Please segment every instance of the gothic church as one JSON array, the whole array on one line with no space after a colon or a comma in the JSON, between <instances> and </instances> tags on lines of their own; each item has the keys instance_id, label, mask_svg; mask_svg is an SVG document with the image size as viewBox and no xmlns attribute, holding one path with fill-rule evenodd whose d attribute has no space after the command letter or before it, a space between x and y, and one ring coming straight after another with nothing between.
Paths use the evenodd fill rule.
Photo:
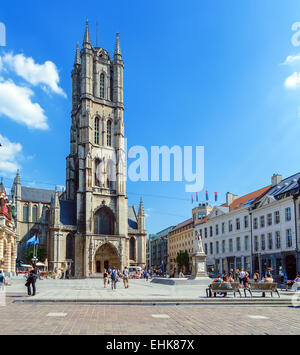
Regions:
<instances>
[{"instance_id":1,"label":"gothic church","mask_svg":"<svg viewBox=\"0 0 300 355\"><path fill-rule=\"evenodd\" d=\"M25 243L33 234L38 233L41 244L45 249L50 270L71 266L72 275L78 279L103 272L104 268L115 266L120 269L130 265L146 266L146 240L145 217L142 199L137 213L134 206L129 207L126 192L126 163L124 142L123 63L120 46L119 35L117 35L113 60L105 49L92 46L87 21L82 49L77 45L74 66L72 72L72 122L70 132L70 153L66 160L66 188L64 192L36 189L22 186L18 171L11 192L11 197L16 207L16 223L19 236L18 257L22 259L26 250Z\"/></svg>"}]
</instances>

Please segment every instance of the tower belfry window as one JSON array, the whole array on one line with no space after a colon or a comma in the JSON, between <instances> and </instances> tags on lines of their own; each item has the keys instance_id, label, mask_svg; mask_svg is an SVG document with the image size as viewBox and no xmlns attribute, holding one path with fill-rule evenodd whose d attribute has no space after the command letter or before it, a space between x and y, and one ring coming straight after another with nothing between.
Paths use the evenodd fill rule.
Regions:
<instances>
[{"instance_id":1,"label":"tower belfry window","mask_svg":"<svg viewBox=\"0 0 300 355\"><path fill-rule=\"evenodd\" d=\"M112 127L111 127L112 125L110 120L108 121L107 122L107 146L111 146L112 144L112 131L111 133Z\"/></svg>"},{"instance_id":2,"label":"tower belfry window","mask_svg":"<svg viewBox=\"0 0 300 355\"><path fill-rule=\"evenodd\" d=\"M104 98L105 88L105 84L104 75L103 72L100 76L100 98Z\"/></svg>"},{"instance_id":3,"label":"tower belfry window","mask_svg":"<svg viewBox=\"0 0 300 355\"><path fill-rule=\"evenodd\" d=\"M94 127L94 143L98 145L99 145L99 133L100 121L98 117L95 118Z\"/></svg>"}]
</instances>

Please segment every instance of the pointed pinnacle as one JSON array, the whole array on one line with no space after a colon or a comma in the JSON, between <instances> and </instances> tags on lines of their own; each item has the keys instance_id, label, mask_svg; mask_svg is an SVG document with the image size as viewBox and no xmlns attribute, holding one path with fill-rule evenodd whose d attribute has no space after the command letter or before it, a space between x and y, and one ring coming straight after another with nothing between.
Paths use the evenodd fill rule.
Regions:
<instances>
[{"instance_id":1,"label":"pointed pinnacle","mask_svg":"<svg viewBox=\"0 0 300 355\"><path fill-rule=\"evenodd\" d=\"M76 50L75 60L74 64L76 65L80 65L80 55L79 48L79 44L77 41Z\"/></svg>"},{"instance_id":2,"label":"pointed pinnacle","mask_svg":"<svg viewBox=\"0 0 300 355\"><path fill-rule=\"evenodd\" d=\"M114 53L115 57L116 55L120 55L121 57L122 53L121 55L120 43L119 34L118 32L116 35L115 53L114 51Z\"/></svg>"},{"instance_id":3,"label":"pointed pinnacle","mask_svg":"<svg viewBox=\"0 0 300 355\"><path fill-rule=\"evenodd\" d=\"M89 29L88 20L86 20L86 25L85 30L84 39L83 43L86 44L84 43L90 44L90 36Z\"/></svg>"}]
</instances>

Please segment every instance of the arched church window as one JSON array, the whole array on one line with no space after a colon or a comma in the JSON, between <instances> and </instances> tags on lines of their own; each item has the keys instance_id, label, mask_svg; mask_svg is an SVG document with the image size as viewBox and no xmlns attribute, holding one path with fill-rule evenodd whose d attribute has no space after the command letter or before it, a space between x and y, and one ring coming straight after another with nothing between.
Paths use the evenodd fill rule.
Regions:
<instances>
[{"instance_id":1,"label":"arched church window","mask_svg":"<svg viewBox=\"0 0 300 355\"><path fill-rule=\"evenodd\" d=\"M109 208L103 207L96 212L94 216L94 232L95 234L112 235L114 234L114 216L112 212Z\"/></svg>"},{"instance_id":2,"label":"arched church window","mask_svg":"<svg viewBox=\"0 0 300 355\"><path fill-rule=\"evenodd\" d=\"M112 124L110 120L108 120L107 123L107 146L111 146L112 144Z\"/></svg>"},{"instance_id":3,"label":"arched church window","mask_svg":"<svg viewBox=\"0 0 300 355\"><path fill-rule=\"evenodd\" d=\"M50 210L47 206L45 212L45 223L49 223L50 221Z\"/></svg>"},{"instance_id":4,"label":"arched church window","mask_svg":"<svg viewBox=\"0 0 300 355\"><path fill-rule=\"evenodd\" d=\"M98 117L96 117L94 123L94 144L95 144L99 145L99 141L100 133L99 135L100 127L100 121Z\"/></svg>"},{"instance_id":5,"label":"arched church window","mask_svg":"<svg viewBox=\"0 0 300 355\"><path fill-rule=\"evenodd\" d=\"M136 242L134 237L131 237L130 242L130 252L129 254L130 260L135 260L135 252Z\"/></svg>"},{"instance_id":6,"label":"arched church window","mask_svg":"<svg viewBox=\"0 0 300 355\"><path fill-rule=\"evenodd\" d=\"M23 206L23 221L25 222L29 222L29 205L27 204Z\"/></svg>"},{"instance_id":7,"label":"arched church window","mask_svg":"<svg viewBox=\"0 0 300 355\"><path fill-rule=\"evenodd\" d=\"M38 208L35 204L32 208L32 222L36 223L38 220Z\"/></svg>"},{"instance_id":8,"label":"arched church window","mask_svg":"<svg viewBox=\"0 0 300 355\"><path fill-rule=\"evenodd\" d=\"M97 158L95 160L95 186L96 186L100 187L101 185L101 173L102 175L101 168L101 160Z\"/></svg>"},{"instance_id":9,"label":"arched church window","mask_svg":"<svg viewBox=\"0 0 300 355\"><path fill-rule=\"evenodd\" d=\"M100 98L104 98L105 90L105 80L103 72L100 76Z\"/></svg>"}]
</instances>

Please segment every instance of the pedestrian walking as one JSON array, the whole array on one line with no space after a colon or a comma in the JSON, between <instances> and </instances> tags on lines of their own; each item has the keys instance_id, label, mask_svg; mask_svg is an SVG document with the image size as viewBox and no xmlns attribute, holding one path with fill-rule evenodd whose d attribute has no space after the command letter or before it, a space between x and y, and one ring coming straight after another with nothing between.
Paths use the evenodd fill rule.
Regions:
<instances>
[{"instance_id":1,"label":"pedestrian walking","mask_svg":"<svg viewBox=\"0 0 300 355\"><path fill-rule=\"evenodd\" d=\"M6 283L6 280L2 270L0 270L0 289L1 291L4 290L4 287Z\"/></svg>"},{"instance_id":2,"label":"pedestrian walking","mask_svg":"<svg viewBox=\"0 0 300 355\"><path fill-rule=\"evenodd\" d=\"M112 290L115 289L116 291L116 284L118 280L118 278L117 271L115 267L114 266L111 272L111 286Z\"/></svg>"},{"instance_id":3,"label":"pedestrian walking","mask_svg":"<svg viewBox=\"0 0 300 355\"><path fill-rule=\"evenodd\" d=\"M123 271L123 280L124 286L125 288L129 288L129 272L127 267L125 267Z\"/></svg>"},{"instance_id":4,"label":"pedestrian walking","mask_svg":"<svg viewBox=\"0 0 300 355\"><path fill-rule=\"evenodd\" d=\"M104 284L104 288L107 288L108 280L108 273L106 269L104 269L103 276Z\"/></svg>"},{"instance_id":5,"label":"pedestrian walking","mask_svg":"<svg viewBox=\"0 0 300 355\"><path fill-rule=\"evenodd\" d=\"M31 269L29 270L27 278L27 281L25 285L27 287L28 295L29 296L35 296L36 294L36 280L38 276L37 275L37 271L35 263L34 263ZM32 287L32 293L31 290L31 285Z\"/></svg>"}]
</instances>

